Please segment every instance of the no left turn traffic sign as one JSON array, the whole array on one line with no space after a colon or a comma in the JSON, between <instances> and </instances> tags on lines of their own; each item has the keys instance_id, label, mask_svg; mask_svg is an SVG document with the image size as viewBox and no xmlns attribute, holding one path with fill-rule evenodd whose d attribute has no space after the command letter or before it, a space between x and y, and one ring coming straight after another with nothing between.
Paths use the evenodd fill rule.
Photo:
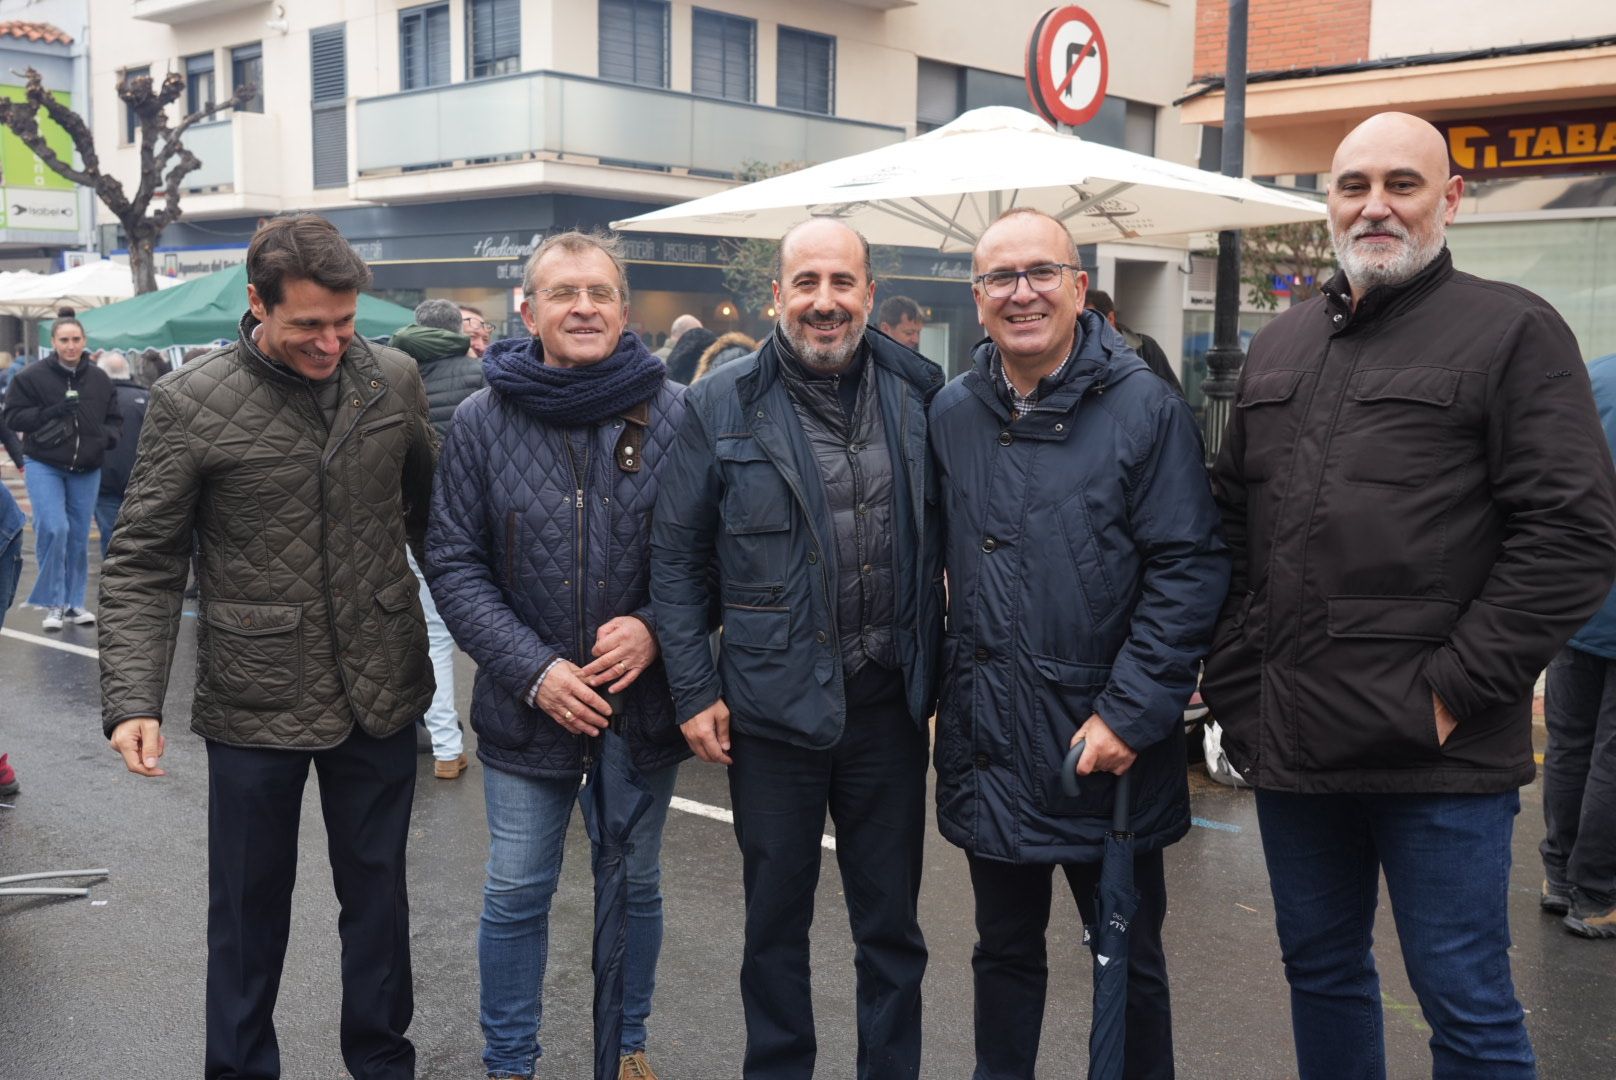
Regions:
<instances>
[{"instance_id":1,"label":"no left turn traffic sign","mask_svg":"<svg viewBox=\"0 0 1616 1080\"><path fill-rule=\"evenodd\" d=\"M1068 5L1047 11L1037 22L1028 43L1026 77L1030 98L1035 108L1048 120L1075 126L1083 124L1094 117L1102 105L1107 87L1109 63L1104 38L1094 17L1080 6Z\"/></svg>"}]
</instances>

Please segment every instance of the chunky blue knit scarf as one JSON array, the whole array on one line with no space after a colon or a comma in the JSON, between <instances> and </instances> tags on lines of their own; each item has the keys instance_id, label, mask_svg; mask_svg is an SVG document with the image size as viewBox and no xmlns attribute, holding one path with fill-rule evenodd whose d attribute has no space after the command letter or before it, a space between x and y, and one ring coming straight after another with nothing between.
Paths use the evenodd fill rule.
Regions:
<instances>
[{"instance_id":1,"label":"chunky blue knit scarf","mask_svg":"<svg viewBox=\"0 0 1616 1080\"><path fill-rule=\"evenodd\" d=\"M490 345L482 361L489 386L528 413L548 423L566 427L587 424L615 416L656 395L666 377L665 365L648 351L635 333L625 331L612 355L594 364L571 368L548 366L544 363L542 347L537 338L499 340Z\"/></svg>"}]
</instances>

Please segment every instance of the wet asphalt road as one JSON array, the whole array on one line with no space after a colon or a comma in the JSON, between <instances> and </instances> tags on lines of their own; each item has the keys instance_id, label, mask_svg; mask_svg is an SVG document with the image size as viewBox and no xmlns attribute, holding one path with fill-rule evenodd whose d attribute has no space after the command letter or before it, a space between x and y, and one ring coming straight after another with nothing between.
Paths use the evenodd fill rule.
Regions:
<instances>
[{"instance_id":1,"label":"wet asphalt road","mask_svg":"<svg viewBox=\"0 0 1616 1080\"><path fill-rule=\"evenodd\" d=\"M105 866L112 874L88 899L0 899L0 1080L87 1076L150 1080L201 1076L205 914L205 750L181 721L168 725L167 778L149 781L127 774L100 735L95 660L13 635L44 637L37 612L13 608L0 641L0 751L9 753L23 788L0 813L0 873ZM1198 826L1167 854L1171 910L1165 932L1174 992L1178 1075L1186 1080L1294 1077L1285 991L1251 797L1207 782L1197 766L1191 775ZM663 857L667 932L650 1030L650 1054L664 1080L729 1080L738 1076L744 1035L737 987L742 909L739 857L728 824L676 809L668 820ZM419 1076L427 1078L482 1077L477 1012L476 932L486 837L479 763L456 782L437 781L421 757L409 864ZM1583 943L1536 909L1541 802L1535 785L1524 790L1511 895L1515 976L1546 1080L1616 1077L1616 942ZM277 1017L286 1078L345 1078L337 1046L339 944L316 787L308 784L292 937ZM965 1080L971 1073L971 900L963 856L933 832L928 839L921 917L932 955L925 990L926 1080ZM550 967L544 994L542 1078L588 1078L591 894L587 839L575 815L551 922ZM813 935L820 1078L852 1078L855 1049L851 943L834 858L826 852ZM1058 901L1050 935L1051 984L1039 1076L1085 1076L1089 981L1078 919L1070 900ZM1391 918L1382 904L1379 937L1391 1077L1428 1076L1427 1030L1400 964ZM691 761L682 768L676 795L709 806L728 807L727 784L719 768ZM167 709L176 720L187 715L194 626L186 619ZM94 628L71 628L49 640L94 649ZM457 690L465 710L472 665L461 656Z\"/></svg>"}]
</instances>

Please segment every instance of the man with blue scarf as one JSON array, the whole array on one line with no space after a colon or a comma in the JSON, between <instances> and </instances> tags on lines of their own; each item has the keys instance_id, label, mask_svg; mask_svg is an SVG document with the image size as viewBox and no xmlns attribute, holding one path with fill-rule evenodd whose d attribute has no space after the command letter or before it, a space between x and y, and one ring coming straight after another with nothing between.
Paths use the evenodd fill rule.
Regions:
<instances>
[{"instance_id":1,"label":"man with blue scarf","mask_svg":"<svg viewBox=\"0 0 1616 1080\"><path fill-rule=\"evenodd\" d=\"M570 231L546 239L526 264L521 315L533 338L495 342L483 357L488 386L460 404L443 450L427 541L426 575L440 613L460 647L478 663L470 717L479 739L491 844L479 938L484 1065L490 1077L529 1078L542 1051L538 1038L549 907L559 878L565 835L582 776L593 760L595 739L608 724L625 738L655 802L630 833L621 1076L655 1080L645 1052L646 1027L663 927L658 854L679 760L689 755L675 721L648 591L648 530L660 469L683 414L682 387L667 381L665 368L626 327L629 296L625 269L612 239Z\"/></svg>"}]
</instances>

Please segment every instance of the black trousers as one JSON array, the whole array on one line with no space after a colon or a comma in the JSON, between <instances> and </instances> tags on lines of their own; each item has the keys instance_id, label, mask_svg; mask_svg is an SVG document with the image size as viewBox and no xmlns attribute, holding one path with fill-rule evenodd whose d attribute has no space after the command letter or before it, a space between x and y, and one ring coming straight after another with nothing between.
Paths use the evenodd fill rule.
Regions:
<instances>
[{"instance_id":1,"label":"black trousers","mask_svg":"<svg viewBox=\"0 0 1616 1080\"><path fill-rule=\"evenodd\" d=\"M209 740L209 891L205 1077L209 1080L274 1080L280 1076L280 1060L273 1019L288 938L303 788L312 762L318 780L334 885L340 905L342 999L339 1038L345 1064L354 1080L397 1080L414 1076L415 1051L405 1034L413 1013L405 869L405 851L415 780L414 725L380 741L356 729L340 747L315 752L233 747Z\"/></svg>"},{"instance_id":2,"label":"black trousers","mask_svg":"<svg viewBox=\"0 0 1616 1080\"><path fill-rule=\"evenodd\" d=\"M729 775L736 834L744 861L745 935L740 984L747 1030L745 1080L805 1080L813 1075L816 1055L809 959L809 933L820 866L822 834L827 808L836 828L836 849L855 946L859 1080L901 1080L918 1077L921 1051L921 985L928 954L916 917L924 841L927 741L900 701L850 708L843 736L833 750L813 751L762 738L734 734Z\"/></svg>"},{"instance_id":3,"label":"black trousers","mask_svg":"<svg viewBox=\"0 0 1616 1080\"><path fill-rule=\"evenodd\" d=\"M1049 864L1013 864L967 855L975 899L978 942L973 954L976 1064L973 1080L1033 1080L1045 1010L1048 969L1045 936L1051 912L1053 866ZM1137 855L1134 876L1141 903L1130 929L1129 986L1126 1008L1125 1077L1129 1080L1170 1080L1174 1075L1170 998L1161 934L1166 911L1166 895L1162 852ZM1061 865L1085 925L1092 925L1100 863ZM1064 1017L1057 1030L1069 1038L1073 1030L1087 1030L1091 998L1087 982L1059 994L1062 1010L1081 1010L1068 1022Z\"/></svg>"},{"instance_id":4,"label":"black trousers","mask_svg":"<svg viewBox=\"0 0 1616 1080\"><path fill-rule=\"evenodd\" d=\"M1543 771L1543 800L1546 830L1540 849L1547 877L1559 887L1574 886L1585 906L1603 907L1616 901L1616 662L1567 645L1548 668L1545 709L1548 738Z\"/></svg>"}]
</instances>

